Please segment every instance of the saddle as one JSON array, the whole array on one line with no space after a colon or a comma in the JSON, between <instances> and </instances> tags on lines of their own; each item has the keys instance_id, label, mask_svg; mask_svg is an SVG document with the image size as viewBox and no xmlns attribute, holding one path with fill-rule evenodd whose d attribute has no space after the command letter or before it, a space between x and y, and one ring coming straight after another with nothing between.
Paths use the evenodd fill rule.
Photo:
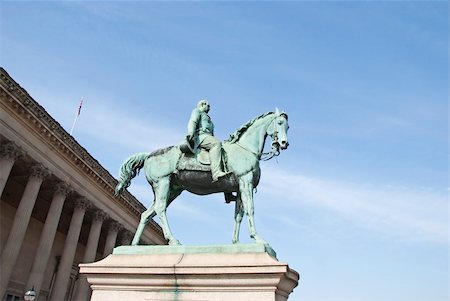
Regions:
<instances>
[{"instance_id":1,"label":"saddle","mask_svg":"<svg viewBox=\"0 0 450 301\"><path fill-rule=\"evenodd\" d=\"M200 151L200 149L195 153L188 153L182 152L182 156L178 162L177 170L184 170L207 171L211 171L210 164L210 160L208 151L201 149Z\"/></svg>"},{"instance_id":2,"label":"saddle","mask_svg":"<svg viewBox=\"0 0 450 301\"><path fill-rule=\"evenodd\" d=\"M210 158L209 153L207 150L199 148L193 149L191 145L187 142L182 142L179 146L182 153L176 169L181 170L204 171L211 171L210 164ZM222 147L222 162L226 168L227 157Z\"/></svg>"}]
</instances>

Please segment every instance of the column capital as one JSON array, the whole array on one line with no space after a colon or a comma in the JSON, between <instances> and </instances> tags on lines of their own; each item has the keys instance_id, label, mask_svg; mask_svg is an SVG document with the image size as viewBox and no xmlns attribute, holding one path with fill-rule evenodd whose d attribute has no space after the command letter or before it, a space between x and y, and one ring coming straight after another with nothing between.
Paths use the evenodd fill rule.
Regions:
<instances>
[{"instance_id":1,"label":"column capital","mask_svg":"<svg viewBox=\"0 0 450 301\"><path fill-rule=\"evenodd\" d=\"M15 143L11 141L5 141L1 143L0 144L0 158L7 158L13 160L15 160L25 155L25 151Z\"/></svg>"},{"instance_id":2,"label":"column capital","mask_svg":"<svg viewBox=\"0 0 450 301\"><path fill-rule=\"evenodd\" d=\"M98 221L103 222L109 218L109 216L103 211L99 209L95 209L92 214L92 220L94 221Z\"/></svg>"},{"instance_id":3,"label":"column capital","mask_svg":"<svg viewBox=\"0 0 450 301\"><path fill-rule=\"evenodd\" d=\"M66 197L73 191L71 187L67 183L63 182L60 182L55 185L55 190L54 195L59 194Z\"/></svg>"},{"instance_id":4,"label":"column capital","mask_svg":"<svg viewBox=\"0 0 450 301\"><path fill-rule=\"evenodd\" d=\"M86 210L90 208L91 207L91 203L90 202L87 198L83 197L79 197L73 201L74 207L76 209L82 209Z\"/></svg>"},{"instance_id":5,"label":"column capital","mask_svg":"<svg viewBox=\"0 0 450 301\"><path fill-rule=\"evenodd\" d=\"M120 240L122 245L126 245L130 244L131 240L133 237L133 233L130 231L126 229L123 229L121 232L121 238Z\"/></svg>"},{"instance_id":6,"label":"column capital","mask_svg":"<svg viewBox=\"0 0 450 301\"><path fill-rule=\"evenodd\" d=\"M48 169L41 164L39 163L32 165L30 169L31 172L30 177L34 177L36 178L43 179L50 175L50 173Z\"/></svg>"},{"instance_id":7,"label":"column capital","mask_svg":"<svg viewBox=\"0 0 450 301\"><path fill-rule=\"evenodd\" d=\"M118 222L115 220L111 219L108 224L108 231L113 231L118 232L122 229L122 225Z\"/></svg>"}]
</instances>

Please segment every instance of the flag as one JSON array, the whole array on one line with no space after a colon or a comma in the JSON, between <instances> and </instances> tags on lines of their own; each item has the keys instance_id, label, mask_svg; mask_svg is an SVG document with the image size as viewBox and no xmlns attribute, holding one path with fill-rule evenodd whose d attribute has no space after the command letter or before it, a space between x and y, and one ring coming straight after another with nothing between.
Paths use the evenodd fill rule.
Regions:
<instances>
[{"instance_id":1,"label":"flag","mask_svg":"<svg viewBox=\"0 0 450 301\"><path fill-rule=\"evenodd\" d=\"M82 106L83 102L83 98L82 97L80 103L77 113L77 117L80 116Z\"/></svg>"},{"instance_id":2,"label":"flag","mask_svg":"<svg viewBox=\"0 0 450 301\"><path fill-rule=\"evenodd\" d=\"M83 98L81 98L79 106L73 123L72 126L71 130L70 131L71 136L72 134L77 120L80 115L83 103Z\"/></svg>"}]
</instances>

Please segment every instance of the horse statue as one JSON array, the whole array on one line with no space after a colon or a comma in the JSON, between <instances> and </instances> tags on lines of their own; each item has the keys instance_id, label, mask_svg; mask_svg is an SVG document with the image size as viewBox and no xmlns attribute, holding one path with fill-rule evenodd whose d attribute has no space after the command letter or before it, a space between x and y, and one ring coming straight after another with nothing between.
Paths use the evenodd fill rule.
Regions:
<instances>
[{"instance_id":1,"label":"horse statue","mask_svg":"<svg viewBox=\"0 0 450 301\"><path fill-rule=\"evenodd\" d=\"M249 235L258 243L266 243L262 237L257 234L254 219L254 209L253 192L259 183L261 171L260 170L259 161L279 155L280 151L288 148L287 132L289 127L287 114L276 109L276 111L266 113L247 122L222 143L223 152L226 159L225 167L230 174L213 183L209 167L198 162L197 158L183 153L179 146L172 146L157 150L151 153L138 153L128 158L120 168L119 182L115 189L115 195L120 196L124 189L130 186L130 182L143 167L146 177L154 192L154 202L150 208L143 212L131 245L138 245L145 227L155 215L159 216L164 236L170 245L179 245L180 243L174 236L169 226L166 211L171 202L185 190L198 195L205 195L220 192L224 192L227 203L235 200L235 222L232 240L233 245L238 243L240 227L244 212L249 218ZM270 153L263 153L264 146L267 136L272 137L272 147Z\"/></svg>"}]
</instances>

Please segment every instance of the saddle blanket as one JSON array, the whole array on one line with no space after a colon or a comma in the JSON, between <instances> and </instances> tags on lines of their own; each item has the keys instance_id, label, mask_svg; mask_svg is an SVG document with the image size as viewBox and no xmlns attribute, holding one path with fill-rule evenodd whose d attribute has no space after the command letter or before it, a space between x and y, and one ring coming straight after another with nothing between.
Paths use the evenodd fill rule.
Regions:
<instances>
[{"instance_id":1,"label":"saddle blanket","mask_svg":"<svg viewBox=\"0 0 450 301\"><path fill-rule=\"evenodd\" d=\"M201 171L210 172L211 170L209 163L209 162L208 163L207 161L208 165L200 163L197 159L197 158L192 155L187 155L183 153L178 163L177 168L179 170L184 170ZM208 162L209 161L209 156L208 155Z\"/></svg>"}]
</instances>

